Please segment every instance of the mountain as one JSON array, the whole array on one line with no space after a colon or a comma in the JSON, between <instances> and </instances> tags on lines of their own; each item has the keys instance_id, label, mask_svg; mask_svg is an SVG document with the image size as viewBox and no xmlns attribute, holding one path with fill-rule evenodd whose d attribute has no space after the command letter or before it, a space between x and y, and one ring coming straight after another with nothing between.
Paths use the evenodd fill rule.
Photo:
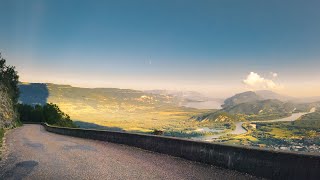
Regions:
<instances>
[{"instance_id":1,"label":"mountain","mask_svg":"<svg viewBox=\"0 0 320 180\"><path fill-rule=\"evenodd\" d=\"M92 107L101 106L105 104L113 105L117 106L126 105L153 106L151 107L166 105L178 105L178 99L168 95L161 95L146 93L142 91L133 90L129 89L105 88L87 88L73 87L69 85L64 85L37 83L20 83L19 86L20 92L20 96L19 101L22 103L34 105L37 104L43 104L49 102L58 103L67 102L65 101L71 102L75 104L84 104L92 106Z\"/></svg>"},{"instance_id":2,"label":"mountain","mask_svg":"<svg viewBox=\"0 0 320 180\"><path fill-rule=\"evenodd\" d=\"M226 99L223 106L222 107L234 106L234 105L242 103L255 101L259 100L276 99L285 102L291 102L297 104L301 104L312 103L320 101L320 97L298 97L300 98L288 96L276 93L272 91L266 90L259 90L257 91L248 91L241 93L235 95L231 97Z\"/></svg>"},{"instance_id":3,"label":"mountain","mask_svg":"<svg viewBox=\"0 0 320 180\"><path fill-rule=\"evenodd\" d=\"M262 100L263 98L257 95L255 92L251 91L247 91L247 92L240 93L233 96L225 100L223 105L222 106L223 108L235 106L235 105L243 103L255 101Z\"/></svg>"},{"instance_id":4,"label":"mountain","mask_svg":"<svg viewBox=\"0 0 320 180\"><path fill-rule=\"evenodd\" d=\"M163 90L150 90L146 91L143 91L152 94L167 95L175 97L180 100L180 102L179 106L188 107L198 109L221 109L221 105L222 105L224 100L220 98L216 98L208 97L198 92L192 91L181 91Z\"/></svg>"},{"instance_id":5,"label":"mountain","mask_svg":"<svg viewBox=\"0 0 320 180\"><path fill-rule=\"evenodd\" d=\"M228 106L222 110L231 114L243 114L247 115L256 114L254 115L263 114L276 114L291 113L296 109L295 104L291 103L282 102L282 101L274 99L267 99L269 100L264 100L248 102L235 105L236 106Z\"/></svg>"},{"instance_id":6,"label":"mountain","mask_svg":"<svg viewBox=\"0 0 320 180\"><path fill-rule=\"evenodd\" d=\"M258 90L260 91L255 91L255 93L263 99L276 99L282 101L289 101L295 99L294 97L287 96L276 93L272 91L266 90Z\"/></svg>"},{"instance_id":7,"label":"mountain","mask_svg":"<svg viewBox=\"0 0 320 180\"><path fill-rule=\"evenodd\" d=\"M315 97L310 97L296 98L292 100L293 102L298 103L309 103L320 102L320 96L313 96Z\"/></svg>"},{"instance_id":8,"label":"mountain","mask_svg":"<svg viewBox=\"0 0 320 180\"><path fill-rule=\"evenodd\" d=\"M49 95L48 87L47 86L49 85L42 83L20 83L19 86L20 93L19 102L22 103L31 105L35 105L38 104L43 105L47 103L47 99Z\"/></svg>"},{"instance_id":9,"label":"mountain","mask_svg":"<svg viewBox=\"0 0 320 180\"><path fill-rule=\"evenodd\" d=\"M166 90L147 90L143 92L154 94L163 95L167 95L174 96L181 99L191 101L205 101L209 100L209 98L198 92L194 91L184 91Z\"/></svg>"},{"instance_id":10,"label":"mountain","mask_svg":"<svg viewBox=\"0 0 320 180\"><path fill-rule=\"evenodd\" d=\"M296 108L298 108L294 111L299 112L309 112L312 108L316 108L316 110L320 110L320 100L319 102L305 103L296 104Z\"/></svg>"}]
</instances>

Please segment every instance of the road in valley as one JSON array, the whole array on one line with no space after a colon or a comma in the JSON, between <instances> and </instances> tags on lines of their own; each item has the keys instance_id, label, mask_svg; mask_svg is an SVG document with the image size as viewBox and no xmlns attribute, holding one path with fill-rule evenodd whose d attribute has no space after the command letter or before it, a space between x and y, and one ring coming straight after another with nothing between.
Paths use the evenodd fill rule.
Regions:
<instances>
[{"instance_id":1,"label":"road in valley","mask_svg":"<svg viewBox=\"0 0 320 180\"><path fill-rule=\"evenodd\" d=\"M185 160L166 155L151 152L128 146L105 142L84 139L60 135L47 132L41 125L26 125L9 131L5 136L5 141L3 158L0 162L0 179L75 179L79 180L84 179L255 179L254 177L234 171Z\"/></svg>"}]
</instances>

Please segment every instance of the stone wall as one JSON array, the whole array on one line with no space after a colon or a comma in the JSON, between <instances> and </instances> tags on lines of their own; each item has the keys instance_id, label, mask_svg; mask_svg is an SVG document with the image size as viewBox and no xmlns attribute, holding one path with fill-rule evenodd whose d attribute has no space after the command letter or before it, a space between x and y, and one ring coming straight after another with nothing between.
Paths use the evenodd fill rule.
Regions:
<instances>
[{"instance_id":1,"label":"stone wall","mask_svg":"<svg viewBox=\"0 0 320 180\"><path fill-rule=\"evenodd\" d=\"M143 149L170 155L183 158L190 160L222 167L231 169L261 177L275 179L320 179L320 156L316 155L299 153L274 151L241 146L235 146L194 141L190 140L152 135L118 132L97 130L77 129L56 127L43 124L47 131L70 136L105 141L137 147Z\"/></svg>"}]
</instances>

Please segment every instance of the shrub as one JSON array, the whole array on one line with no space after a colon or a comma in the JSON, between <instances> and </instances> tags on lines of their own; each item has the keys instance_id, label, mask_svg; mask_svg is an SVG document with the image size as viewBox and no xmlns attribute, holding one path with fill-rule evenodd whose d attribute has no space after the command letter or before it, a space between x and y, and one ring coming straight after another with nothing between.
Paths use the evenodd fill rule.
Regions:
<instances>
[{"instance_id":1,"label":"shrub","mask_svg":"<svg viewBox=\"0 0 320 180\"><path fill-rule=\"evenodd\" d=\"M18 105L18 109L20 116L20 121L25 122L45 122L49 124L54 125L65 127L77 127L70 118L70 116L61 111L57 105L52 103L48 103L43 106L38 105L34 106L24 104L20 104Z\"/></svg>"}]
</instances>

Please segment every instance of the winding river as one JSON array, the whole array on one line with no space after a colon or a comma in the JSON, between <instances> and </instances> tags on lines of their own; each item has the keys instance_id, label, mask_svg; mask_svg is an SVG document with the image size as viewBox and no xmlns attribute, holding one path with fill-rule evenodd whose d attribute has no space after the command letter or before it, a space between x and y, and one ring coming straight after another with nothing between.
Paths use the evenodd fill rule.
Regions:
<instances>
[{"instance_id":1,"label":"winding river","mask_svg":"<svg viewBox=\"0 0 320 180\"><path fill-rule=\"evenodd\" d=\"M212 141L224 135L231 134L237 135L246 133L248 131L241 126L245 123L247 122L237 122L235 123L236 127L233 131L230 132L213 135L207 136L202 136L190 138L194 140L207 141ZM303 115L315 112L316 108L313 108L309 111L311 112L297 113L293 113L291 116L283 118L272 120L253 121L251 121L251 123L266 122L283 122L294 121L298 119ZM222 132L222 130L217 130L206 128L201 128L204 130L210 130L206 132Z\"/></svg>"}]
</instances>

